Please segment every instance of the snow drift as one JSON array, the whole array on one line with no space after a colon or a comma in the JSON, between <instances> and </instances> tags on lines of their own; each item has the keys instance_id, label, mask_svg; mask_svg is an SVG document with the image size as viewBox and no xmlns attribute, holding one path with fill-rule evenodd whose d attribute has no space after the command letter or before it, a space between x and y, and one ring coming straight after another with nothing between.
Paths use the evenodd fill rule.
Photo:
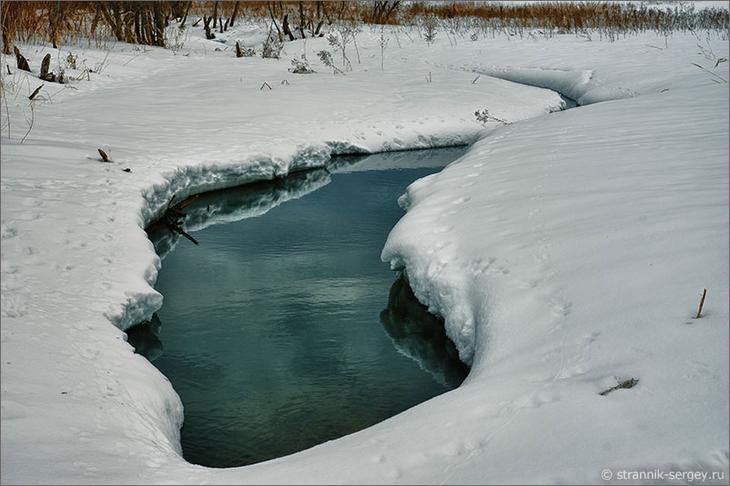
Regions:
<instances>
[{"instance_id":1,"label":"snow drift","mask_svg":"<svg viewBox=\"0 0 730 486\"><path fill-rule=\"evenodd\" d=\"M34 128L23 145L15 127L2 140L2 478L3 482L124 483L203 482L226 483L454 483L601 482L601 469L656 469L728 473L728 217L728 89L691 63L710 64L697 54L694 36L676 34L662 51L648 45L655 39L649 33L612 42L586 42L567 36L542 41L487 39L453 46L441 37L431 46L416 37L390 46L381 72L377 32L364 32L359 40L362 63L346 76L333 77L314 62L317 74L297 78L286 72L287 62L236 58L203 39L190 39L187 56L156 49L141 54L121 44L109 53L109 69L37 106ZM164 377L126 344L123 329L146 318L162 304L153 287L160 261L143 230L175 197L285 175L291 170L323 165L332 153L364 152L453 145L479 140L469 152L442 172L413 183L402 203L409 211L391 233L382 258L406 270L417 298L445 320L448 333L472 371L463 386L363 431L287 457L248 467L218 470L188 464L179 456L180 401ZM33 81L17 73L6 79L16 87L8 107L13 124L28 112L22 86ZM557 90L587 106L543 117L564 104L555 93L486 76L474 81L474 71ZM473 121L473 111L483 108L514 123L485 129ZM288 44L289 57L327 45L320 39ZM703 319L691 319L702 287L710 289ZM628 377L640 380L634 388L598 395ZM112 156L112 165L93 161L100 145ZM713 41L716 55L727 57L727 44ZM105 52L85 49L90 62L104 58ZM27 46L31 59L52 49ZM715 71L727 79L727 62ZM258 90L265 80L275 89Z\"/></svg>"}]
</instances>

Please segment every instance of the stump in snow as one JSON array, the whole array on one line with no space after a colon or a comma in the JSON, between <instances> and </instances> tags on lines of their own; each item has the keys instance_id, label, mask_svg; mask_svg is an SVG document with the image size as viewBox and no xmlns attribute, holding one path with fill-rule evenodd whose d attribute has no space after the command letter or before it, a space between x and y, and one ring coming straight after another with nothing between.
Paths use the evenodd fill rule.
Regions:
<instances>
[{"instance_id":1,"label":"stump in snow","mask_svg":"<svg viewBox=\"0 0 730 486\"><path fill-rule=\"evenodd\" d=\"M56 76L53 72L49 72L51 56L50 54L46 54L41 64L40 75L39 74L40 79L52 82L56 80Z\"/></svg>"},{"instance_id":2,"label":"stump in snow","mask_svg":"<svg viewBox=\"0 0 730 486\"><path fill-rule=\"evenodd\" d=\"M40 71L40 77L41 79L45 79L48 75L50 64L51 57L50 54L46 54L42 61Z\"/></svg>"},{"instance_id":3,"label":"stump in snow","mask_svg":"<svg viewBox=\"0 0 730 486\"><path fill-rule=\"evenodd\" d=\"M16 45L13 47L16 58L16 60L17 68L23 70L30 72L31 72L27 59L22 55Z\"/></svg>"}]
</instances>

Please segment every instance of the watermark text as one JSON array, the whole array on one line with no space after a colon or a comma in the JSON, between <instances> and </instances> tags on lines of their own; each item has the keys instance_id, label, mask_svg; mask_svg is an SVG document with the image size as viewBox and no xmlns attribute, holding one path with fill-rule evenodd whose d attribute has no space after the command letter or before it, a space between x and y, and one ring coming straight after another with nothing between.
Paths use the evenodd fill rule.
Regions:
<instances>
[{"instance_id":1,"label":"watermark text","mask_svg":"<svg viewBox=\"0 0 730 486\"><path fill-rule=\"evenodd\" d=\"M695 482L699 483L724 481L726 477L725 471L670 471L658 469L646 470L636 470L610 469L606 468L601 471L601 478L606 481L676 481L691 483Z\"/></svg>"}]
</instances>

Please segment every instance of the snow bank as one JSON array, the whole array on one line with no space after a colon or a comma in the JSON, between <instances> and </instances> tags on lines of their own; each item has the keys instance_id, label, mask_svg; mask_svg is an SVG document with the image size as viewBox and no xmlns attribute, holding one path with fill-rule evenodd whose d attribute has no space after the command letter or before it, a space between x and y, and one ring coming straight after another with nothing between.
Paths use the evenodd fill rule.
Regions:
<instances>
[{"instance_id":1,"label":"snow bank","mask_svg":"<svg viewBox=\"0 0 730 486\"><path fill-rule=\"evenodd\" d=\"M621 467L727 471L727 348L728 296L727 91L724 86L701 86L673 95L654 95L588 107L507 127L477 143L460 162L408 189L409 212L392 231L382 258L406 269L417 297L446 318L447 331L473 369L463 393L472 387L506 400L509 419L497 418L485 433L501 423L514 434L552 443L530 447L531 466L522 463L520 481L573 481L604 469ZM488 468L510 457L500 446L521 442L502 433L502 439L483 444L473 456ZM693 319L702 287L713 288L717 298L701 320ZM636 388L601 397L598 393L631 376L640 380ZM465 469L451 479L466 482L478 481L479 475ZM496 482L510 481L511 475L490 475ZM546 476L548 469L565 475Z\"/></svg>"},{"instance_id":2,"label":"snow bank","mask_svg":"<svg viewBox=\"0 0 730 486\"><path fill-rule=\"evenodd\" d=\"M188 48L174 52L120 45L108 52L69 47L93 64L108 59L105 70L57 94L44 87L29 137L20 145L34 81L17 72L7 79L10 121L2 133L2 481L10 483L243 483L371 483L598 482L603 467L727 470L727 89L690 63L709 64L697 54L695 37L675 35L666 50L648 46L658 40L648 34L611 43L583 41L566 36L540 42L497 39L426 44L416 36L393 30L381 72L377 31L365 31L358 40L362 63L345 76L333 76L315 62L316 75L298 76L288 73L286 59L327 47L324 38L287 44L284 60L235 59L226 45L191 37ZM302 168L322 166L331 154L456 145L481 139L466 156L440 173L413 183L403 201L410 211L393 231L382 255L396 266L405 266L417 297L446 319L448 333L473 369L464 386L363 431L285 458L249 467L217 470L187 464L179 455L180 401L165 378L126 344L123 329L159 308L162 297L152 288L160 261L142 228L161 213L171 199L255 180L268 180ZM585 103L629 92L638 96L540 117L564 105L555 93L486 76L474 81L475 68L569 91ZM494 130L474 123L473 111L482 108L516 123ZM693 321L690 316L702 286L710 288L704 319ZM637 387L603 396L596 394L628 376L640 379ZM64 54L45 47L24 46L33 66L45 53ZM98 146L111 154L113 164L95 161ZM714 52L727 58L727 45L718 42ZM254 35L242 24L241 37ZM727 63L716 71L727 78Z\"/></svg>"},{"instance_id":3,"label":"snow bank","mask_svg":"<svg viewBox=\"0 0 730 486\"><path fill-rule=\"evenodd\" d=\"M248 184L237 189L235 197L230 189L224 193L214 192L205 193L184 208L183 225L188 232L199 231L213 225L230 223L263 215L272 209L290 200L297 199L330 183L330 172L323 169L294 174L280 180L279 185L273 186L274 183ZM148 229L157 254L162 259L174 249L181 236L167 229L163 224L159 223Z\"/></svg>"},{"instance_id":4,"label":"snow bank","mask_svg":"<svg viewBox=\"0 0 730 486\"><path fill-rule=\"evenodd\" d=\"M554 69L526 68L489 67L487 68L473 68L474 72L528 85L537 86L554 90L571 99L575 100L579 105L588 104L580 101L589 91L589 84L592 78L592 71L581 71L564 70Z\"/></svg>"}]
</instances>

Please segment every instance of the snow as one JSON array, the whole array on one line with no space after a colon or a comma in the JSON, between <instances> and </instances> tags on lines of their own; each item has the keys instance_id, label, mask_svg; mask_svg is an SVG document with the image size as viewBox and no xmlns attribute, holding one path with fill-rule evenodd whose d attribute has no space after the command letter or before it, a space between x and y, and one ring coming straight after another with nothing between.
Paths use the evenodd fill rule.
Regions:
<instances>
[{"instance_id":1,"label":"snow","mask_svg":"<svg viewBox=\"0 0 730 486\"><path fill-rule=\"evenodd\" d=\"M611 42L587 41L569 36L537 40L500 37L451 45L442 35L429 47L415 33L392 35L381 72L378 31L367 29L357 38L362 62L344 76L335 76L314 60L325 39L287 43L282 60L233 57L229 44L261 35L243 23L225 35L226 44L205 41L194 35L177 51L117 44L104 49L21 45L34 67L46 52L62 59L71 49L90 65L106 60L104 69L64 89L46 84L35 107L33 128L21 145L30 114L27 97L39 80L17 73L7 77L10 137L3 112L1 195L2 279L2 481L8 483L246 483L459 483L600 482L601 469L728 471L728 89L691 63L700 64L728 79L727 62L716 68L698 52L695 36L675 34L667 41L648 33ZM400 202L409 210L393 230L383 251L383 260L406 272L417 297L446 320L447 332L472 370L464 385L366 430L284 458L248 467L215 470L188 464L179 455L183 406L167 380L127 344L122 330L149 317L163 302L152 286L161 262L142 228L159 216L172 198L285 175L290 171L326 165L331 155L455 145L476 142L467 154L441 172L413 183ZM287 72L289 59L306 53L317 73L301 77ZM483 108L513 124L485 129L474 121L473 111ZM586 106L549 115L566 104L555 92L514 82L554 89ZM638 378L638 386L601 396L597 394L627 378ZM252 216L224 213L200 216L200 224ZM315 178L285 196L294 198L329 180ZM702 287L709 290L703 318L693 320ZM717 57L729 57L726 41L710 40ZM99 146L112 156L113 164L96 161ZM261 212L281 201L261 201Z\"/></svg>"}]
</instances>

